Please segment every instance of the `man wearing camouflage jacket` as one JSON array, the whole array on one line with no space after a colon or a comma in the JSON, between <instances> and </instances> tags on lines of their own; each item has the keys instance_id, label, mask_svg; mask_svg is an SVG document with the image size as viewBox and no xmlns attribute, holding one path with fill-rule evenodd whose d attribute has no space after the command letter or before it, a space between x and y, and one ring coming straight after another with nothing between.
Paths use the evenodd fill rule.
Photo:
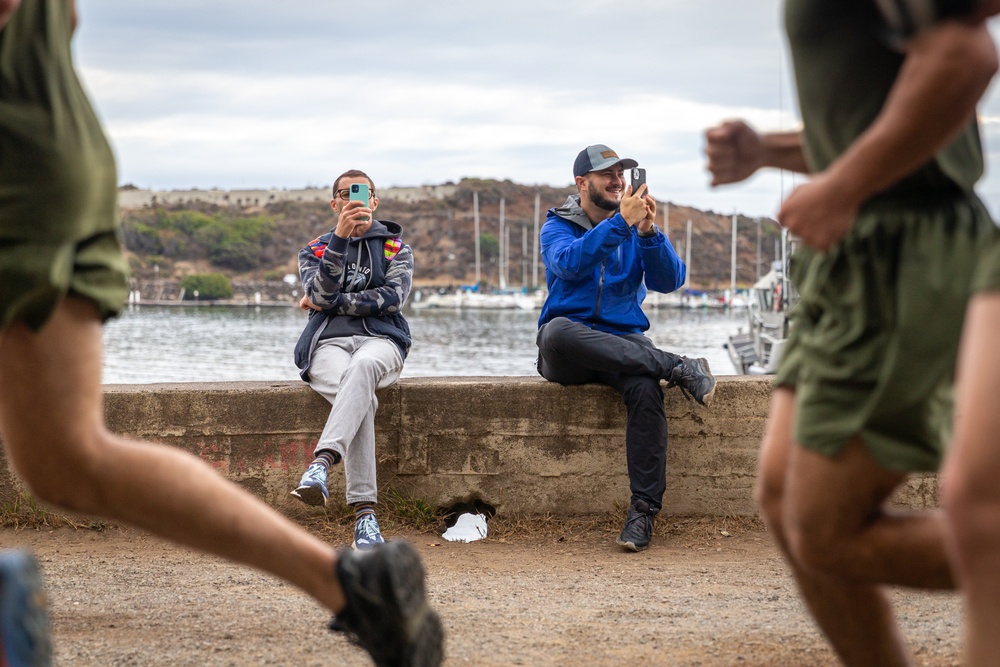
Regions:
<instances>
[{"instance_id":1,"label":"man wearing camouflage jacket","mask_svg":"<svg viewBox=\"0 0 1000 667\"><path fill-rule=\"evenodd\" d=\"M378 402L374 391L397 382L412 339L402 309L411 288L413 261L411 248L400 240L401 228L396 222L375 220L373 214L378 205L373 181L361 171L351 169L334 182L331 206L338 218L336 228L309 243L299 253L299 272L305 294L299 304L311 314L295 348L295 361L303 379L333 405L315 450L316 458L291 494L309 505L324 506L328 499L327 480L330 467L344 461L346 482L346 501L356 510L355 543L356 549L369 549L384 541L374 512L377 498L374 420ZM356 184L368 185L370 193L368 203L350 200L350 187Z\"/></svg>"}]
</instances>

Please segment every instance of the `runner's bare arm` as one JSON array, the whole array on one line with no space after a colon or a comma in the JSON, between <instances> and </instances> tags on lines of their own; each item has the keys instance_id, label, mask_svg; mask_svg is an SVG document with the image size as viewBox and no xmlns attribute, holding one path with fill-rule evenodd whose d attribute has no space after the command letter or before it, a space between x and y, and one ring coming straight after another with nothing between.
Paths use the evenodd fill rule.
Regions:
<instances>
[{"instance_id":1,"label":"runner's bare arm","mask_svg":"<svg viewBox=\"0 0 1000 667\"><path fill-rule=\"evenodd\" d=\"M843 237L851 226L862 203L920 167L957 135L974 117L976 105L998 67L996 48L985 24L948 19L929 31L915 37L906 47L906 58L881 112L872 124L837 160L807 183L799 187L787 198L778 214L779 222L811 247L824 252Z\"/></svg>"},{"instance_id":2,"label":"runner's bare arm","mask_svg":"<svg viewBox=\"0 0 1000 667\"><path fill-rule=\"evenodd\" d=\"M731 120L705 131L705 154L708 159L707 169L712 176L711 186L735 183L744 180L763 167L779 168L801 173L808 173L802 146L801 131L760 133L741 120Z\"/></svg>"},{"instance_id":3,"label":"runner's bare arm","mask_svg":"<svg viewBox=\"0 0 1000 667\"><path fill-rule=\"evenodd\" d=\"M931 31L917 37L908 45L904 64L882 111L870 127L828 170L851 200L859 203L896 182L922 165L956 136L974 116L977 102L985 91L998 67L996 48L985 25L948 21Z\"/></svg>"}]
</instances>

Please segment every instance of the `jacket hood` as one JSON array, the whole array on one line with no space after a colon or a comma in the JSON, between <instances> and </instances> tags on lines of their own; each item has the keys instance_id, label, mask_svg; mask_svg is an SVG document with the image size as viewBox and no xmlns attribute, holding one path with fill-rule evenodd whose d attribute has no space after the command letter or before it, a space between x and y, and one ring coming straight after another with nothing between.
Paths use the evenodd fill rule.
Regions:
<instances>
[{"instance_id":1,"label":"jacket hood","mask_svg":"<svg viewBox=\"0 0 1000 667\"><path fill-rule=\"evenodd\" d=\"M557 207L550 209L550 213L570 222L574 223L585 229L591 229L595 226L583 210L580 204L580 194L568 196L567 200L561 207Z\"/></svg>"},{"instance_id":2,"label":"jacket hood","mask_svg":"<svg viewBox=\"0 0 1000 667\"><path fill-rule=\"evenodd\" d=\"M364 240L379 238L387 239L401 237L402 233L402 228L398 223L388 220L374 220L371 226L362 237L351 237L345 241L352 244ZM330 243L334 234L332 230L320 236L319 240L324 243Z\"/></svg>"},{"instance_id":3,"label":"jacket hood","mask_svg":"<svg viewBox=\"0 0 1000 667\"><path fill-rule=\"evenodd\" d=\"M355 238L351 237L350 241L365 240L375 238L395 238L401 235L402 229L400 225L390 220L379 220L375 219L362 237Z\"/></svg>"}]
</instances>

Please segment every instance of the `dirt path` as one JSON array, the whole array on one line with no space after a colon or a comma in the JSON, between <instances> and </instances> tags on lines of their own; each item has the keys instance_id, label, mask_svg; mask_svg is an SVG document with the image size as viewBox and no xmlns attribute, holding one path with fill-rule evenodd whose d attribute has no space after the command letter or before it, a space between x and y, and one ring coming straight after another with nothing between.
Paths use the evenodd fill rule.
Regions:
<instances>
[{"instance_id":1,"label":"dirt path","mask_svg":"<svg viewBox=\"0 0 1000 667\"><path fill-rule=\"evenodd\" d=\"M756 527L726 528L700 520L665 526L661 519L652 548L641 554L626 554L613 544L614 534L605 530L547 526L545 534L517 535L470 544L448 543L434 533L402 532L424 555L430 593L448 631L448 665L502 666L709 665L807 666L837 664L806 616L783 565L764 533ZM208 666L282 665L311 666L371 664L359 651L323 629L327 616L319 606L290 587L267 576L173 546L135 532L112 529L99 532L62 528L53 531L0 529L3 548L30 547L38 554L51 601L57 666L163 665ZM955 595L896 592L900 621L922 665L959 665L960 603Z\"/></svg>"}]
</instances>

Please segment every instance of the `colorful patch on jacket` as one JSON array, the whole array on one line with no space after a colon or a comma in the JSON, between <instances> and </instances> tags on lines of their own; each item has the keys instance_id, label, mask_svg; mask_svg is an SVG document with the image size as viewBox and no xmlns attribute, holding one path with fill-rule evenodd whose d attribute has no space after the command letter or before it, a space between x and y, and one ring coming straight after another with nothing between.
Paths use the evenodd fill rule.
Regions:
<instances>
[{"instance_id":1,"label":"colorful patch on jacket","mask_svg":"<svg viewBox=\"0 0 1000 667\"><path fill-rule=\"evenodd\" d=\"M317 238L312 241L308 243L308 246L313 253L317 258L322 258L323 255L327 246L327 243L322 242L320 238Z\"/></svg>"},{"instance_id":2,"label":"colorful patch on jacket","mask_svg":"<svg viewBox=\"0 0 1000 667\"><path fill-rule=\"evenodd\" d=\"M392 260L399 252L401 248L401 239L397 237L385 241L384 246L384 253L386 260Z\"/></svg>"}]
</instances>

